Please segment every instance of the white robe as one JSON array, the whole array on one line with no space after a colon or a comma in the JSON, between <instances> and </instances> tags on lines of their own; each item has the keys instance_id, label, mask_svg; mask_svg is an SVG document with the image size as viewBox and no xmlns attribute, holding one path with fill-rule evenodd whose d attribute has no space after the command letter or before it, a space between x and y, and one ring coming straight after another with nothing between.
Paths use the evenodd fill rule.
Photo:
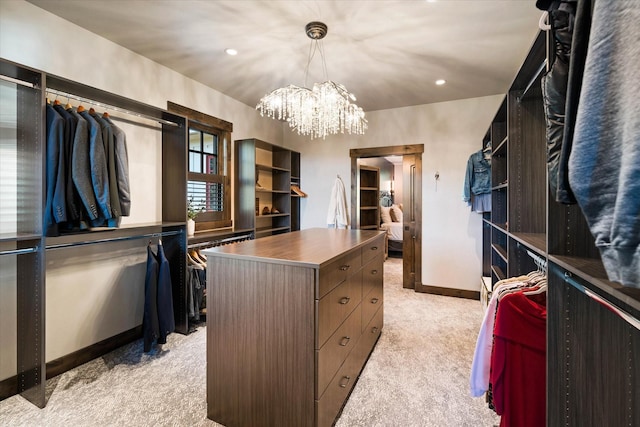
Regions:
<instances>
[{"instance_id":1,"label":"white robe","mask_svg":"<svg viewBox=\"0 0 640 427\"><path fill-rule=\"evenodd\" d=\"M344 185L340 177L337 177L332 190L329 205L327 217L327 223L329 227L333 227L343 229L347 228L349 225L349 219L345 189Z\"/></svg>"}]
</instances>

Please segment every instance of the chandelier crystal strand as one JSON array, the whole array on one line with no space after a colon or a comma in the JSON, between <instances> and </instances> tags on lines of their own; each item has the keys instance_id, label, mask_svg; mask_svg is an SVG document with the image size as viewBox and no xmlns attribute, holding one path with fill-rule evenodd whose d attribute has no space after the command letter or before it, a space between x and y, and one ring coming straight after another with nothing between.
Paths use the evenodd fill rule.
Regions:
<instances>
[{"instance_id":1,"label":"chandelier crystal strand","mask_svg":"<svg viewBox=\"0 0 640 427\"><path fill-rule=\"evenodd\" d=\"M320 138L324 139L327 135L340 133L363 134L367 127L367 122L364 111L354 103L356 97L348 91L344 85L328 80L322 83L314 83L312 89L290 85L275 90L263 97L256 106L262 116L266 116L273 119L287 121L290 128L301 135L309 135L311 139ZM316 43L326 35L327 27L323 23L313 22L306 25L307 34ZM305 83L309 65L316 49L312 49L310 53L305 74ZM326 64L324 60L324 53L321 45L320 49L324 71L326 76Z\"/></svg>"}]
</instances>

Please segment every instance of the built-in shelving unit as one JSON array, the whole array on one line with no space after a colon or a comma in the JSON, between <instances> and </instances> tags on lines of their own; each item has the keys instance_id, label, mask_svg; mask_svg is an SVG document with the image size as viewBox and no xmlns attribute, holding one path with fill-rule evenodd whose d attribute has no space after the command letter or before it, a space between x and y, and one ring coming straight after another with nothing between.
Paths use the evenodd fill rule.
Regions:
<instances>
[{"instance_id":1,"label":"built-in shelving unit","mask_svg":"<svg viewBox=\"0 0 640 427\"><path fill-rule=\"evenodd\" d=\"M293 193L291 189L292 185L300 186L300 154L296 152L256 139L235 140L235 165L236 181L234 186L235 200L235 219L234 224L236 228L252 230L256 238L293 231L300 229L300 196Z\"/></svg>"},{"instance_id":2,"label":"built-in shelving unit","mask_svg":"<svg viewBox=\"0 0 640 427\"><path fill-rule=\"evenodd\" d=\"M378 229L380 219L379 206L379 180L380 172L379 168L365 165L359 165L358 170L358 177L357 181L358 191L358 221L357 228L364 229Z\"/></svg>"},{"instance_id":3,"label":"built-in shelving unit","mask_svg":"<svg viewBox=\"0 0 640 427\"><path fill-rule=\"evenodd\" d=\"M640 358L633 356L640 353L640 289L609 281L588 226L578 205L563 205L555 201L548 190L546 155L546 125L541 84L547 59L546 34L540 32L491 124L489 134L493 142L492 165L492 211L490 220L483 220L491 226L491 232L482 234L490 239L490 254L483 250L483 256L491 262L491 287L500 279L522 275L537 269L534 256L546 261L548 279L547 302L547 426L640 425Z\"/></svg>"},{"instance_id":4,"label":"built-in shelving unit","mask_svg":"<svg viewBox=\"0 0 640 427\"><path fill-rule=\"evenodd\" d=\"M188 331L187 317L186 276L186 119L179 115L101 90L0 59L0 76L15 83L15 92L7 102L15 104L17 113L15 126L16 174L8 180L15 182L15 194L1 194L9 199L2 202L16 203L15 232L4 233L0 241L0 255L13 259L16 272L17 306L17 377L0 380L0 394L4 397L19 393L40 408L45 405L45 384L47 367L45 363L45 261L48 252L89 245L99 245L124 240L162 238L165 253L170 265L173 290L176 331L184 333ZM119 114L140 116L161 123L159 130L162 134L162 216L160 222L149 224L134 224L106 231L80 232L45 238L43 227L45 176L46 124L43 116L46 90L67 94L71 98L117 110ZM64 359L66 370L84 361L77 354L74 361ZM91 358L111 350L103 346ZM130 339L134 339L136 334L130 334Z\"/></svg>"}]
</instances>

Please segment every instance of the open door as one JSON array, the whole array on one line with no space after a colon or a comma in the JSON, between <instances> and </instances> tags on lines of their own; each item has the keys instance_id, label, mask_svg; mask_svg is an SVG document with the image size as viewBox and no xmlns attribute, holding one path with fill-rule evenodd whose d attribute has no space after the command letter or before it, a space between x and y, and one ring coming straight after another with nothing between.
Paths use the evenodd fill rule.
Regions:
<instances>
[{"instance_id":1,"label":"open door","mask_svg":"<svg viewBox=\"0 0 640 427\"><path fill-rule=\"evenodd\" d=\"M421 251L422 245L421 241L422 223L422 163L421 154L403 155L403 194L405 195L403 203L403 287L421 291L420 287L422 286L421 275Z\"/></svg>"},{"instance_id":2,"label":"open door","mask_svg":"<svg viewBox=\"0 0 640 427\"><path fill-rule=\"evenodd\" d=\"M419 292L427 292L426 287L422 285L421 263L422 245L422 154L424 150L424 144L401 145L350 150L351 164L351 201L351 225L358 224L358 213L356 208L358 204L357 187L357 159L390 156L403 156L403 195L402 199L403 213L403 287L413 289Z\"/></svg>"}]
</instances>

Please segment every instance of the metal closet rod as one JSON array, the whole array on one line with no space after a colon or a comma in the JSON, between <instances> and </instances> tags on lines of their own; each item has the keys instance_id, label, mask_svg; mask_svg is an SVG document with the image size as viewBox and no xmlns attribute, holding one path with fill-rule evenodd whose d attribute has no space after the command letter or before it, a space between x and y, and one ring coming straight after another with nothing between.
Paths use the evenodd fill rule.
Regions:
<instances>
[{"instance_id":1,"label":"metal closet rod","mask_svg":"<svg viewBox=\"0 0 640 427\"><path fill-rule=\"evenodd\" d=\"M16 84L27 87L37 89L38 87L33 83L14 78L7 76L4 75L0 75L0 80L3 80L11 83Z\"/></svg>"},{"instance_id":2,"label":"metal closet rod","mask_svg":"<svg viewBox=\"0 0 640 427\"><path fill-rule=\"evenodd\" d=\"M547 60L546 62L546 58L539 67L537 71L535 73L533 77L529 82L522 93L518 98L518 100L522 100L526 95L533 85L539 76L540 75L546 70Z\"/></svg>"},{"instance_id":3,"label":"metal closet rod","mask_svg":"<svg viewBox=\"0 0 640 427\"><path fill-rule=\"evenodd\" d=\"M612 311L632 326L639 330L640 330L640 320L625 311L584 286L575 280L569 272L565 272L563 277L564 281L600 304Z\"/></svg>"},{"instance_id":4,"label":"metal closet rod","mask_svg":"<svg viewBox=\"0 0 640 427\"><path fill-rule=\"evenodd\" d=\"M534 253L529 250L526 250L527 254L533 259L537 266L546 271L547 267L547 260Z\"/></svg>"},{"instance_id":5,"label":"metal closet rod","mask_svg":"<svg viewBox=\"0 0 640 427\"><path fill-rule=\"evenodd\" d=\"M122 113L158 122L164 124L179 127L180 125L174 122L159 118L140 113L135 112L125 109L89 99L50 88L46 88L46 92L53 95L60 96L64 98L68 98L76 100L85 103L93 105L110 110L116 111Z\"/></svg>"},{"instance_id":6,"label":"metal closet rod","mask_svg":"<svg viewBox=\"0 0 640 427\"><path fill-rule=\"evenodd\" d=\"M242 241L251 239L251 233L246 235L236 236L222 239L196 243L188 245L188 249L193 249L205 247L213 247L230 243L238 241Z\"/></svg>"},{"instance_id":7,"label":"metal closet rod","mask_svg":"<svg viewBox=\"0 0 640 427\"><path fill-rule=\"evenodd\" d=\"M18 249L14 250L0 251L0 256L7 255L17 255L31 253L37 252L38 248L36 247L31 247L29 248Z\"/></svg>"},{"instance_id":8,"label":"metal closet rod","mask_svg":"<svg viewBox=\"0 0 640 427\"><path fill-rule=\"evenodd\" d=\"M182 234L182 231L168 231L164 232L154 233L142 234L144 235L127 236L87 241L70 243L66 243L48 246L45 248L48 250L53 249L57 249L73 247L87 245L92 244L96 244L112 242L134 240L139 239L161 237L176 235Z\"/></svg>"}]
</instances>

